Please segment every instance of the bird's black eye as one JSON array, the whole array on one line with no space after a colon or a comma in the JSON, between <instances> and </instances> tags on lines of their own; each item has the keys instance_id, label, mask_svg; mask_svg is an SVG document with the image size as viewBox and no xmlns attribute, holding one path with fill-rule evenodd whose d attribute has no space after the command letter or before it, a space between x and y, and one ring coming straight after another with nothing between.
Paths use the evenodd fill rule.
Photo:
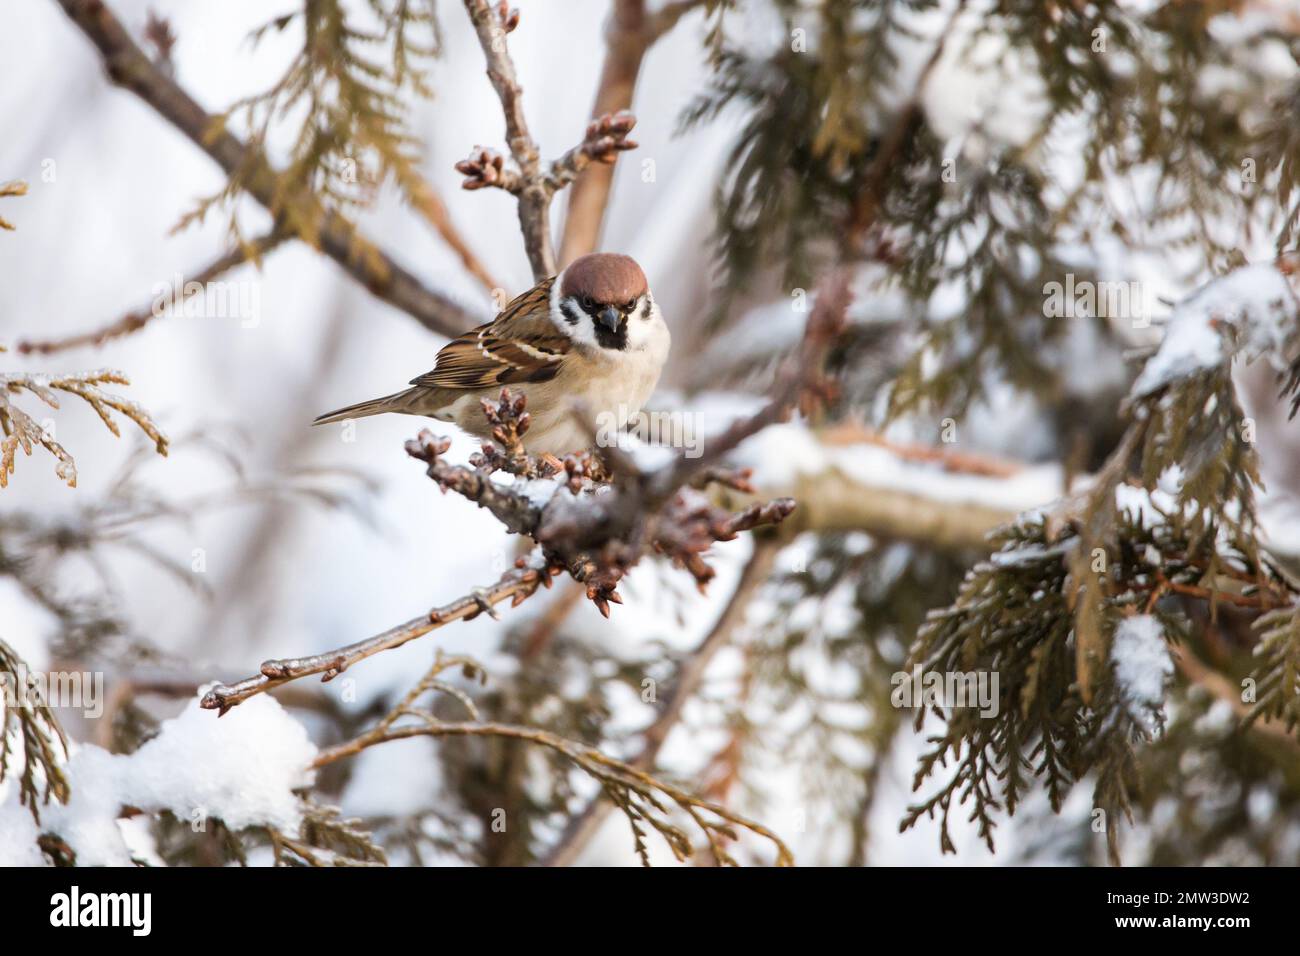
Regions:
<instances>
[{"instance_id":1,"label":"bird's black eye","mask_svg":"<svg viewBox=\"0 0 1300 956\"><path fill-rule=\"evenodd\" d=\"M636 301L638 301L634 298L627 301L626 306L626 310L630 312L636 307Z\"/></svg>"},{"instance_id":2,"label":"bird's black eye","mask_svg":"<svg viewBox=\"0 0 1300 956\"><path fill-rule=\"evenodd\" d=\"M583 295L580 300L580 303L584 309L589 312L593 309L594 303L590 296Z\"/></svg>"}]
</instances>

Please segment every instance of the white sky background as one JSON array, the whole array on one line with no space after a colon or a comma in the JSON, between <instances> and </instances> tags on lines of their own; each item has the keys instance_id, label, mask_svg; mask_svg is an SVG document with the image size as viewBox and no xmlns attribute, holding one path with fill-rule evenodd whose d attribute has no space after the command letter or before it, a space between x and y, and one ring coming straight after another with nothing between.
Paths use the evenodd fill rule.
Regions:
<instances>
[{"instance_id":1,"label":"white sky background","mask_svg":"<svg viewBox=\"0 0 1300 956\"><path fill-rule=\"evenodd\" d=\"M152 565L125 554L113 564L128 621L201 678L245 676L264 658L314 652L360 639L496 579L515 553L497 521L456 496L442 496L401 448L426 422L398 415L358 421L356 443L343 443L337 426L307 428L320 411L393 391L431 366L442 339L367 294L333 263L296 243L268 256L261 277L249 266L225 277L258 284L260 322L251 329L232 319L167 319L101 348L27 357L4 353L0 368L56 372L108 366L124 369L133 383L124 393L153 412L168 435L232 435L252 480L273 481L297 465L360 468L383 484L368 506L377 527L300 503L277 509L248 504L149 532L147 541L185 567L202 547L216 601L206 604ZM19 232L0 236L0 341L59 336L98 327L151 300L154 284L197 271L225 248L223 217L173 236L168 231L198 197L221 189L225 176L209 158L133 96L107 85L96 52L52 0L9 0L0 46L7 82L0 86L0 180L26 179L31 193L0 208ZM676 138L677 116L706 79L698 13L649 51L636 95L638 149L620 161L603 246L640 260L681 346L706 283L712 193L733 126L726 119ZM500 106L484 74L482 54L459 2L439 4L446 50L430 75L438 99L418 105L413 126L426 140L424 173L441 193L464 237L513 295L531 284L512 197L495 190L462 192L453 164L478 143L504 149ZM518 0L523 23L510 38L531 130L548 159L577 143L586 124L604 51L605 0ZM167 17L179 41L173 53L179 82L210 112L271 85L284 69L298 36L269 34L255 51L245 40L248 31L293 5L252 0L116 0L110 6L138 37L150 7ZM627 601L607 623L584 603L570 625L623 656L654 655L653 640L693 646L731 587L749 545L743 541L718 548L719 577L705 601L680 573L646 564L621 589ZM58 437L78 460L79 489L64 488L44 452L22 458L0 503L58 515L102 490L137 437L132 425L115 441L89 409L69 398L57 415ZM426 225L389 196L359 218L364 232L420 278L487 314L488 297ZM409 685L437 649L470 652L506 673L511 661L492 656L495 633L543 607L540 597L496 623L484 616L365 662L347 673L361 701ZM897 835L897 820L908 803L911 763L905 750L890 766L874 824L873 859L879 862L938 862L938 839L931 825ZM178 503L231 482L211 457L180 446L145 474ZM52 625L0 581L0 633L39 668ZM411 772L411 748L369 754L367 780L399 786L436 787L437 772ZM635 862L625 821L615 818L591 855L604 862ZM379 786L352 795L359 810L410 810L421 801ZM796 850L822 846L824 834L786 832L779 821L789 807L763 813ZM971 834L958 833L959 863L988 862ZM240 206L246 234L257 235L267 222L260 208ZM796 803L797 767L768 784ZM999 860L1013 857L1015 822L1001 825ZM642 183L639 162L655 160L657 181ZM675 737L670 757L698 748ZM959 127L966 104L957 103L947 123ZM461 437L453 454L466 457L474 445ZM54 161L54 182L41 178L46 160ZM562 224L563 197L553 215Z\"/></svg>"}]
</instances>

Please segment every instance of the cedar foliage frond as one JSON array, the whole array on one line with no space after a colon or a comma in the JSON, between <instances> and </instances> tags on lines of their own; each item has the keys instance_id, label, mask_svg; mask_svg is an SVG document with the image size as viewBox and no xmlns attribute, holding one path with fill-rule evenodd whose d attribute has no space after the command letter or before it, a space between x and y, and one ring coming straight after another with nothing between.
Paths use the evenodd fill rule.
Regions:
<instances>
[{"instance_id":1,"label":"cedar foliage frond","mask_svg":"<svg viewBox=\"0 0 1300 956\"><path fill-rule=\"evenodd\" d=\"M986 671L998 674L1004 691L998 718L989 722L971 710L933 708L948 726L919 764L914 789L952 762L944 787L910 810L902 825L911 827L922 815L939 818L942 849L953 851L947 818L955 803L970 800L980 834L992 850L996 811L1012 813L1024 794L1023 770L1043 779L1054 810L1072 783L1093 774L1095 807L1104 810L1110 857L1118 862L1118 820L1132 818L1132 803L1140 785L1138 749L1159 731L1127 708L1111 666L1111 640L1122 617L1142 612L1160 615L1166 634L1187 631L1188 619L1165 598L1178 595L1204 598L1213 612L1221 600L1270 612L1257 623L1263 634L1254 675L1261 694L1250 719L1281 717L1294 729L1296 715L1297 589L1261 557L1256 518L1257 457L1231 379L1233 362L1271 352L1292 355L1300 338L1294 297L1275 267L1254 267L1210 283L1175 310L1161 347L1138 378L1128 408L1129 430L1075 512L1028 518L998 535L999 550L969 573L952 605L935 613L920 630L911 663L930 671Z\"/></svg>"},{"instance_id":2,"label":"cedar foliage frond","mask_svg":"<svg viewBox=\"0 0 1300 956\"><path fill-rule=\"evenodd\" d=\"M26 194L28 188L26 183L22 181L8 181L10 182L0 183L0 197L17 196L21 196ZM2 217L0 217L0 229L12 231L17 227Z\"/></svg>"},{"instance_id":3,"label":"cedar foliage frond","mask_svg":"<svg viewBox=\"0 0 1300 956\"><path fill-rule=\"evenodd\" d=\"M1261 637L1254 653L1256 664L1250 676L1255 685L1255 704L1245 720L1250 723L1266 718L1280 719L1293 733L1300 725L1300 606L1289 606L1272 611L1260 617L1254 624Z\"/></svg>"},{"instance_id":4,"label":"cedar foliage frond","mask_svg":"<svg viewBox=\"0 0 1300 956\"><path fill-rule=\"evenodd\" d=\"M1085 542L1073 528L1054 540L1043 517L1025 520L998 533L994 555L970 570L952 606L933 612L920 631L908 665L930 672L996 672L1000 697L996 716L989 720L972 708L934 706L931 711L946 724L918 765L913 788L920 789L932 776L944 780L940 788L910 809L902 824L905 830L924 816L939 819L941 847L953 853L948 816L960 804L966 804L990 850L999 812L1014 813L1030 785L1037 780L1058 812L1073 785L1091 775L1094 780L1094 806L1103 810L1113 859L1118 857L1118 821L1129 818L1140 785L1137 748L1152 741L1160 726L1128 701L1111 670L1108 645L1120 620L1131 613L1156 613L1167 635L1186 635L1188 622L1175 604L1160 600L1167 595L1205 590L1213 601L1215 576L1206 572L1220 561L1224 582L1266 582L1269 595L1297 599L1284 580L1243 553L1218 551L1184 537L1170 523L1127 510L1116 518L1119 555L1104 565L1098 625L1102 634L1103 674L1086 700L1082 689L1071 600L1076 591L1074 558Z\"/></svg>"},{"instance_id":5,"label":"cedar foliage frond","mask_svg":"<svg viewBox=\"0 0 1300 956\"><path fill-rule=\"evenodd\" d=\"M4 436L0 441L0 488L7 486L9 476L14 472L16 452L20 447L29 457L36 446L43 447L59 461L55 473L72 488L76 486L76 464L70 453L33 417L15 404L10 396L23 392L30 393L55 410L60 408L57 392L71 394L89 404L110 431L120 438L120 429L112 413L117 413L134 422L153 442L158 454L166 456L169 442L147 411L136 403L104 390L101 386L111 384L130 385L123 373L108 368L95 371L57 377L45 375L8 373L0 374L0 429Z\"/></svg>"},{"instance_id":6,"label":"cedar foliage frond","mask_svg":"<svg viewBox=\"0 0 1300 956\"><path fill-rule=\"evenodd\" d=\"M339 808L306 801L299 833L296 837L290 837L274 829L268 829L276 865L288 867L301 866L317 867L332 866L387 866L387 856L368 831L364 829L360 820L343 817Z\"/></svg>"},{"instance_id":7,"label":"cedar foliage frond","mask_svg":"<svg viewBox=\"0 0 1300 956\"><path fill-rule=\"evenodd\" d=\"M267 91L239 100L217 119L223 126L238 116L249 129L250 157L264 148L273 125L301 116L270 210L277 219L283 218L298 235L315 245L322 216L332 211L342 211L372 202L379 187L390 177L406 199L418 208L428 192L419 170L421 141L408 130L409 96L431 97L425 63L440 53L441 39L432 0L367 0L374 24L362 27L355 12L349 13L345 0L305 0L302 10L270 21L251 34L254 44L271 30L282 31L300 24L304 42L283 76ZM203 218L213 205L232 200L255 170L237 172L221 192L206 198L177 224L178 229ZM238 235L238 227L232 218L231 229Z\"/></svg>"},{"instance_id":8,"label":"cedar foliage frond","mask_svg":"<svg viewBox=\"0 0 1300 956\"><path fill-rule=\"evenodd\" d=\"M20 803L28 807L36 823L40 823L39 806L53 798L66 803L70 794L69 783L61 766L68 756L66 737L51 707L27 681L27 666L8 644L0 641L0 782L9 774L17 771ZM15 739L22 744L22 761L16 768L11 765Z\"/></svg>"},{"instance_id":9,"label":"cedar foliage frond","mask_svg":"<svg viewBox=\"0 0 1300 956\"><path fill-rule=\"evenodd\" d=\"M1136 247L1159 245L1197 250L1205 267L1219 271L1242 263L1240 224L1279 226L1279 250L1288 246L1300 212L1288 206L1297 163L1296 114L1300 82L1265 105L1251 96L1277 87L1255 53L1263 44L1287 38L1270 29L1222 41L1206 28L1217 7L1198 4L1140 12L1118 4L1052 4L1015 0L978 13L975 30L965 42L936 29L937 3L897 0L863 9L826 0L812 5L775 0L789 34L808 34L806 50L784 43L771 54L726 46L709 89L683 114L684 125L705 122L729 107L745 119L718 195L718 242L722 320L737 293L779 266L785 287L806 287L810 275L842 246L843 229L865 192L878 192L868 242L857 252L888 267L892 282L924 302L951 286L965 293L960 315L924 328L918 349L891 394L894 415L932 404L945 414L961 414L995 376L1048 398L1052 380L1039 357L1069 323L1044 314L1044 281L1090 270L1070 267L1064 254L1109 233ZM1035 67L1046 107L1022 145L999 145L976 133L955 151L907 109L924 91L924 72L917 88L901 88L900 49L949 42L954 59L971 55L974 45L987 37L1001 41ZM1078 148L1066 177L1041 160L1061 134ZM1118 210L1111 199L1116 184L1139 178L1145 183L1138 209ZM1188 79L1216 70L1242 75L1240 86L1224 91ZM882 146L898 131L904 138L884 169L876 168Z\"/></svg>"}]
</instances>

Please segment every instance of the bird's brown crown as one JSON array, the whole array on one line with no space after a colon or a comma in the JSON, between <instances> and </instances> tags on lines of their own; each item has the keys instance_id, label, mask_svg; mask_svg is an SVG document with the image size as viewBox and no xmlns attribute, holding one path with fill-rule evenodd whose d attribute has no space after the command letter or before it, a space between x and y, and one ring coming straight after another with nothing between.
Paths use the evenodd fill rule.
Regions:
<instances>
[{"instance_id":1,"label":"bird's brown crown","mask_svg":"<svg viewBox=\"0 0 1300 956\"><path fill-rule=\"evenodd\" d=\"M626 255L607 253L594 253L577 258L564 270L561 291L561 296L578 298L587 297L601 304L623 304L639 297L647 291L648 285L644 273L634 259Z\"/></svg>"}]
</instances>

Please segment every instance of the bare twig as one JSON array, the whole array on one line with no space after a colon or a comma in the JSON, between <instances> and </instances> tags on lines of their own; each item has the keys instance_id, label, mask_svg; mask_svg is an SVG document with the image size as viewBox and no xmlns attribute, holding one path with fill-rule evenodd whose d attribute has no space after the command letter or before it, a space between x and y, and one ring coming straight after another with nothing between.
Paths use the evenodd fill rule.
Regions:
<instances>
[{"instance_id":1,"label":"bare twig","mask_svg":"<svg viewBox=\"0 0 1300 956\"><path fill-rule=\"evenodd\" d=\"M551 164L534 184L523 173L505 165L505 157L490 147L475 146L468 158L455 164L456 170L466 176L461 188L468 190L495 187L520 197L530 186L539 184L548 201L557 192L571 183L593 163L608 165L615 163L619 153L636 148L638 144L627 138L636 124L636 118L626 110L600 116L589 123L582 141Z\"/></svg>"},{"instance_id":2,"label":"bare twig","mask_svg":"<svg viewBox=\"0 0 1300 956\"><path fill-rule=\"evenodd\" d=\"M295 191L287 197L281 187L281 178L261 151L250 147L228 131L142 51L102 0L57 0L66 13L100 51L110 81L136 94L208 155L230 176L239 176L249 194L267 209L285 213L285 226L301 238L310 222L317 246L374 295L411 315L427 328L447 336L455 336L479 319L441 292L429 289L359 232L352 222L335 211L323 211L314 197Z\"/></svg>"},{"instance_id":3,"label":"bare twig","mask_svg":"<svg viewBox=\"0 0 1300 956\"><path fill-rule=\"evenodd\" d=\"M490 187L499 188L516 195L522 190L522 180L520 174L510 168L505 167L505 158L497 151L487 147L475 146L468 158L455 163L455 169L466 177L461 187L469 191Z\"/></svg>"},{"instance_id":4,"label":"bare twig","mask_svg":"<svg viewBox=\"0 0 1300 956\"><path fill-rule=\"evenodd\" d=\"M529 131L522 104L522 93L513 62L507 50L506 35L518 24L518 12L510 10L505 1L495 5L487 0L465 0L465 5L477 34L487 62L487 74L501 102L505 118L507 144L519 169L518 212L528 257L536 280L556 274L555 259L550 233L549 216L550 196L541 176L539 150Z\"/></svg>"},{"instance_id":5,"label":"bare twig","mask_svg":"<svg viewBox=\"0 0 1300 956\"><path fill-rule=\"evenodd\" d=\"M166 310L156 308L152 303L127 313L113 322L98 329L57 339L33 340L22 340L15 346L16 352L46 354L84 346L100 346L111 340L139 331ZM267 234L224 253L197 273L176 292L177 298L176 306L228 271L248 261L259 261L263 255L279 247L290 236L280 231L274 230Z\"/></svg>"},{"instance_id":6,"label":"bare twig","mask_svg":"<svg viewBox=\"0 0 1300 956\"><path fill-rule=\"evenodd\" d=\"M666 817L667 807L661 797L667 797L697 825L704 834L717 864L735 865L722 840L737 838L736 826L768 839L776 849L775 865L793 865L793 856L778 836L763 825L654 777L640 766L610 758L594 748L542 729L480 720L474 705L454 688L441 682L439 674L458 665L474 673L478 671L477 663L465 657L439 658L421 681L370 731L319 753L312 766L317 769L381 743L415 737L487 737L513 739L539 745L560 754L593 779L628 818L633 830L637 851L645 865L650 865L643 824L659 833L680 862L689 859L694 850L687 834ZM456 722L442 721L429 710L415 707L417 700L430 690L452 692L469 710L473 720Z\"/></svg>"},{"instance_id":7,"label":"bare twig","mask_svg":"<svg viewBox=\"0 0 1300 956\"><path fill-rule=\"evenodd\" d=\"M504 109L507 141L517 169L508 168L497 152L480 146L455 168L466 176L465 189L496 187L515 194L527 253L536 279L556 274L557 268L550 231L549 206L555 193L576 181L587 186L571 200L562 261L565 265L582 253L593 251L608 193L612 166L619 153L637 147L628 137L637 120L628 110L642 57L650 45L699 2L673 2L651 18L645 13L643 0L618 0L608 34L609 49L593 116L582 141L544 169L538 147L530 135L522 105L522 90L504 38L518 24L518 11L510 10L505 0L494 5L490 0L464 0L487 60L487 71Z\"/></svg>"},{"instance_id":8,"label":"bare twig","mask_svg":"<svg viewBox=\"0 0 1300 956\"><path fill-rule=\"evenodd\" d=\"M261 666L259 675L247 678L232 685L218 684L206 693L200 706L223 713L251 697L305 676L323 674L323 681L332 680L353 664L383 651L398 647L455 620L468 620L508 599L516 606L533 594L539 586L549 586L551 577L560 569L546 568L518 567L507 572L494 586L476 591L368 639L338 649L307 657L266 661Z\"/></svg>"},{"instance_id":9,"label":"bare twig","mask_svg":"<svg viewBox=\"0 0 1300 956\"><path fill-rule=\"evenodd\" d=\"M582 142L567 152L552 164L546 178L547 188L552 194L570 184L593 163L609 166L616 161L619 153L637 148L638 144L627 138L636 124L636 117L624 110L599 116L588 125Z\"/></svg>"}]
</instances>

